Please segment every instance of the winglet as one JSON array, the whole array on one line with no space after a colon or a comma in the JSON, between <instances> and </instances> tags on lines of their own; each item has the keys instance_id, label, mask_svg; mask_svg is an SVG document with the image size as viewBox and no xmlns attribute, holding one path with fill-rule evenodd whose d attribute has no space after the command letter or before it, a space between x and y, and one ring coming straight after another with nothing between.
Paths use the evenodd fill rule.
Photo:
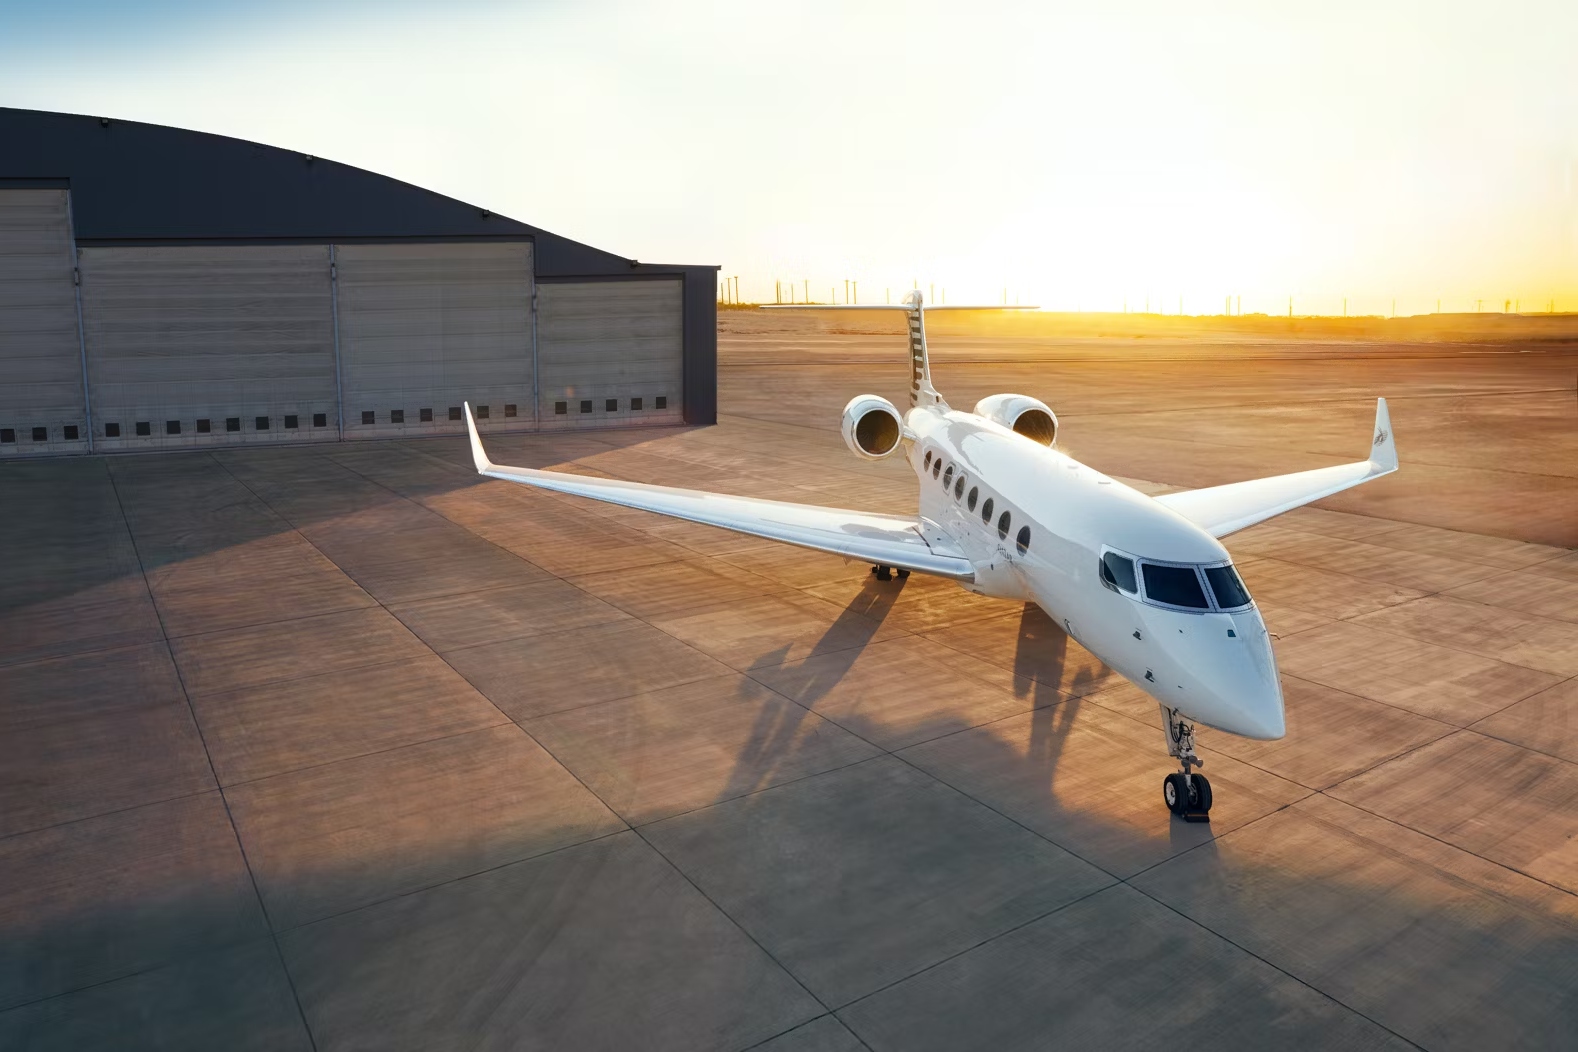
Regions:
<instances>
[{"instance_id":1,"label":"winglet","mask_svg":"<svg viewBox=\"0 0 1578 1052\"><path fill-rule=\"evenodd\" d=\"M1373 438L1369 458L1372 474L1378 475L1398 470L1399 463L1387 405L1385 398L1378 398Z\"/></svg>"},{"instance_id":2,"label":"winglet","mask_svg":"<svg viewBox=\"0 0 1578 1052\"><path fill-rule=\"evenodd\" d=\"M481 443L469 402L463 402L468 433L475 466L479 474L485 474L494 468L493 464L489 461Z\"/></svg>"}]
</instances>

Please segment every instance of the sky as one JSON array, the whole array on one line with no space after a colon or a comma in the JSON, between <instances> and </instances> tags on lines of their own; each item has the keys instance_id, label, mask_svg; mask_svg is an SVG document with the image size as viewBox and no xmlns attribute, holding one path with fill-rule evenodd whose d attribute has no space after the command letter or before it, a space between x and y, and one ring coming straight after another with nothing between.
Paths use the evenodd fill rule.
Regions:
<instances>
[{"instance_id":1,"label":"sky","mask_svg":"<svg viewBox=\"0 0 1578 1052\"><path fill-rule=\"evenodd\" d=\"M192 128L312 153L393 176L626 256L654 262L719 264L748 300L768 300L791 283L822 301L852 279L866 302L918 285L956 303L1012 300L1057 309L1221 313L1230 296L1248 312L1388 314L1470 309L1578 310L1578 3L1562 0L1456 3L1321 2L903 3L491 2L487 0L277 0L267 3L0 0L0 105L86 113Z\"/></svg>"}]
</instances>

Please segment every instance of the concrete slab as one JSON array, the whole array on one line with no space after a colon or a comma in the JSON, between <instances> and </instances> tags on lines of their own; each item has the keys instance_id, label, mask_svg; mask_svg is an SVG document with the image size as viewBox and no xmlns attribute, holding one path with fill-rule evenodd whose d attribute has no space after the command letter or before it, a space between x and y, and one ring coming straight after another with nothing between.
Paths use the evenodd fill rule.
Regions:
<instances>
[{"instance_id":1,"label":"concrete slab","mask_svg":"<svg viewBox=\"0 0 1578 1052\"><path fill-rule=\"evenodd\" d=\"M215 792L145 806L0 839L0 931L0 1008L9 1008L152 969L204 951L261 937L268 931L221 797Z\"/></svg>"},{"instance_id":2,"label":"concrete slab","mask_svg":"<svg viewBox=\"0 0 1578 1052\"><path fill-rule=\"evenodd\" d=\"M1026 604L1003 616L954 625L950 628L925 633L926 639L995 665L1037 685L1068 695L1081 696L1123 681L1122 677L1073 640L1038 607Z\"/></svg>"},{"instance_id":3,"label":"concrete slab","mask_svg":"<svg viewBox=\"0 0 1578 1052\"><path fill-rule=\"evenodd\" d=\"M0 607L0 665L163 640L164 634L152 599L140 574L85 587L65 594Z\"/></svg>"},{"instance_id":4,"label":"concrete slab","mask_svg":"<svg viewBox=\"0 0 1578 1052\"><path fill-rule=\"evenodd\" d=\"M460 527L444 524L389 536L349 541L338 537L328 541L316 532L308 536L362 588L382 603L394 605L433 597L468 593L544 580L542 570Z\"/></svg>"},{"instance_id":5,"label":"concrete slab","mask_svg":"<svg viewBox=\"0 0 1578 1052\"><path fill-rule=\"evenodd\" d=\"M753 1048L753 1052L866 1052L867 1047L834 1016L828 1015L813 1020Z\"/></svg>"},{"instance_id":6,"label":"concrete slab","mask_svg":"<svg viewBox=\"0 0 1578 1052\"><path fill-rule=\"evenodd\" d=\"M1254 537L1235 536L1227 540L1236 556L1247 555L1270 558L1425 592L1433 592L1493 576L1500 572L1498 567L1480 562L1465 561L1404 547L1370 543L1350 538L1339 538L1268 523L1258 527ZM1380 539L1397 534L1393 530Z\"/></svg>"},{"instance_id":7,"label":"concrete slab","mask_svg":"<svg viewBox=\"0 0 1578 1052\"><path fill-rule=\"evenodd\" d=\"M523 726L605 803L632 824L642 824L867 759L879 750L747 677L731 674L524 721Z\"/></svg>"},{"instance_id":8,"label":"concrete slab","mask_svg":"<svg viewBox=\"0 0 1578 1052\"><path fill-rule=\"evenodd\" d=\"M1338 623L1292 636L1276 646L1280 669L1286 673L1462 727L1560 681L1557 676L1349 623Z\"/></svg>"},{"instance_id":9,"label":"concrete slab","mask_svg":"<svg viewBox=\"0 0 1578 1052\"><path fill-rule=\"evenodd\" d=\"M443 659L510 718L524 720L732 673L731 668L641 621L627 618L619 621L447 651Z\"/></svg>"},{"instance_id":10,"label":"concrete slab","mask_svg":"<svg viewBox=\"0 0 1578 1052\"><path fill-rule=\"evenodd\" d=\"M628 615L567 582L545 578L518 584L388 605L391 612L434 651L443 653L462 648L624 620Z\"/></svg>"},{"instance_id":11,"label":"concrete slab","mask_svg":"<svg viewBox=\"0 0 1578 1052\"><path fill-rule=\"evenodd\" d=\"M918 575L882 583L869 574L865 578L846 579L809 586L806 592L846 608L853 604L860 612L880 613L886 623L910 632L925 633L967 622L1005 616L1013 612L1016 604L971 593L952 581Z\"/></svg>"},{"instance_id":12,"label":"concrete slab","mask_svg":"<svg viewBox=\"0 0 1578 1052\"><path fill-rule=\"evenodd\" d=\"M680 615L655 621L654 626L736 669L747 670L803 660L816 655L850 649L905 634L870 615L839 607L808 595L789 593L777 596L759 597L716 606L697 614Z\"/></svg>"},{"instance_id":13,"label":"concrete slab","mask_svg":"<svg viewBox=\"0 0 1578 1052\"><path fill-rule=\"evenodd\" d=\"M198 956L171 965L0 1013L0 1047L38 1052L130 1052L134 1050L219 1049L236 1052L306 1052L312 1045L272 938Z\"/></svg>"},{"instance_id":14,"label":"concrete slab","mask_svg":"<svg viewBox=\"0 0 1578 1052\"><path fill-rule=\"evenodd\" d=\"M1287 636L1331 623L1332 618L1287 606L1277 602L1270 602L1257 597L1256 604L1274 641Z\"/></svg>"},{"instance_id":15,"label":"concrete slab","mask_svg":"<svg viewBox=\"0 0 1578 1052\"><path fill-rule=\"evenodd\" d=\"M723 574L693 560L625 570L579 575L571 578L577 587L636 617L651 621L698 613L715 606L787 591L787 586L743 570L727 569Z\"/></svg>"},{"instance_id":16,"label":"concrete slab","mask_svg":"<svg viewBox=\"0 0 1578 1052\"><path fill-rule=\"evenodd\" d=\"M796 588L803 588L840 581L861 581L869 574L870 564L785 545L772 545L747 548L717 556L718 561Z\"/></svg>"},{"instance_id":17,"label":"concrete slab","mask_svg":"<svg viewBox=\"0 0 1578 1052\"><path fill-rule=\"evenodd\" d=\"M1429 642L1562 676L1578 675L1578 623L1536 617L1447 596L1431 596L1356 619L1355 623L1399 633Z\"/></svg>"},{"instance_id":18,"label":"concrete slab","mask_svg":"<svg viewBox=\"0 0 1578 1052\"><path fill-rule=\"evenodd\" d=\"M228 691L420 657L429 651L397 619L381 608L300 617L296 620L182 637L171 642L172 651L190 697Z\"/></svg>"},{"instance_id":19,"label":"concrete slab","mask_svg":"<svg viewBox=\"0 0 1578 1052\"><path fill-rule=\"evenodd\" d=\"M171 637L284 621L307 615L375 607L378 601L336 569L325 572L273 577L257 576L178 588L155 589L154 599L167 634Z\"/></svg>"},{"instance_id":20,"label":"concrete slab","mask_svg":"<svg viewBox=\"0 0 1578 1052\"><path fill-rule=\"evenodd\" d=\"M572 1049L629 1048L699 1052L745 1048L826 1012L755 944L633 833L626 833L414 894L288 933L280 939L285 958L319 1050L370 1047L392 1051L456 1047Z\"/></svg>"},{"instance_id":21,"label":"concrete slab","mask_svg":"<svg viewBox=\"0 0 1578 1052\"><path fill-rule=\"evenodd\" d=\"M200 694L193 701L214 768L221 785L230 785L507 723L509 719L436 655L428 654L407 660L263 684L227 692Z\"/></svg>"},{"instance_id":22,"label":"concrete slab","mask_svg":"<svg viewBox=\"0 0 1578 1052\"><path fill-rule=\"evenodd\" d=\"M1112 883L1111 877L895 758L882 758L648 827L643 835L828 1006L841 1006Z\"/></svg>"},{"instance_id":23,"label":"concrete slab","mask_svg":"<svg viewBox=\"0 0 1578 1052\"><path fill-rule=\"evenodd\" d=\"M1129 887L1110 887L841 1010L840 1015L873 1050L987 1048L1006 1051L1057 1048L1315 1049L1406 1049L1414 1046ZM1179 961L1188 960L1189 981L1179 981Z\"/></svg>"},{"instance_id":24,"label":"concrete slab","mask_svg":"<svg viewBox=\"0 0 1578 1052\"><path fill-rule=\"evenodd\" d=\"M1472 729L1480 733L1573 762L1578 763L1578 676L1512 705L1472 725Z\"/></svg>"},{"instance_id":25,"label":"concrete slab","mask_svg":"<svg viewBox=\"0 0 1578 1052\"><path fill-rule=\"evenodd\" d=\"M1578 898L1390 822L1318 795L1217 841L1212 849L1181 856L1133 881L1142 890L1266 961L1415 1043L1432 1050L1562 1046L1578 1024L1573 962L1578 960Z\"/></svg>"},{"instance_id":26,"label":"concrete slab","mask_svg":"<svg viewBox=\"0 0 1578 1052\"><path fill-rule=\"evenodd\" d=\"M203 742L165 644L159 643L0 668L0 837L166 799L190 795L215 788Z\"/></svg>"},{"instance_id":27,"label":"concrete slab","mask_svg":"<svg viewBox=\"0 0 1578 1052\"><path fill-rule=\"evenodd\" d=\"M1346 619L1421 597L1421 591L1277 559L1257 556L1235 561L1241 576L1257 602L1268 601L1275 606L1301 610L1335 619ZM1232 539L1228 538L1229 551L1233 550Z\"/></svg>"},{"instance_id":28,"label":"concrete slab","mask_svg":"<svg viewBox=\"0 0 1578 1052\"><path fill-rule=\"evenodd\" d=\"M1567 559L1559 559L1533 568L1541 572L1516 571L1450 589L1449 594L1456 597L1542 617L1578 623L1578 576L1567 568L1577 565Z\"/></svg>"},{"instance_id":29,"label":"concrete slab","mask_svg":"<svg viewBox=\"0 0 1578 1052\"><path fill-rule=\"evenodd\" d=\"M1454 731L1455 727L1411 712L1284 674L1282 680L1288 734L1280 740L1260 741L1201 727L1197 740L1206 747L1311 789L1323 789ZM1157 701L1129 683L1087 696L1090 702L1120 712L1150 726L1161 727Z\"/></svg>"},{"instance_id":30,"label":"concrete slab","mask_svg":"<svg viewBox=\"0 0 1578 1052\"><path fill-rule=\"evenodd\" d=\"M276 931L617 831L625 826L518 727L506 725L305 769L231 787L226 793L239 835Z\"/></svg>"},{"instance_id":31,"label":"concrete slab","mask_svg":"<svg viewBox=\"0 0 1578 1052\"><path fill-rule=\"evenodd\" d=\"M1567 549L1512 539L1458 531L1414 523L1396 523L1394 527L1372 542L1386 547L1399 548L1447 556L1456 559L1509 569L1531 568L1567 554Z\"/></svg>"},{"instance_id":32,"label":"concrete slab","mask_svg":"<svg viewBox=\"0 0 1578 1052\"><path fill-rule=\"evenodd\" d=\"M1461 731L1358 776L1330 790L1331 796L1567 890L1578 894L1578 765L1469 731Z\"/></svg>"},{"instance_id":33,"label":"concrete slab","mask_svg":"<svg viewBox=\"0 0 1578 1052\"><path fill-rule=\"evenodd\" d=\"M1162 801L1162 781L1177 765L1168 758L1159 718L1148 724L1118 714L1082 698L914 746L901 754L907 761L1109 872L1125 878L1309 795L1307 789L1232 759L1202 744L1215 800L1209 824L1190 824L1169 814Z\"/></svg>"},{"instance_id":34,"label":"concrete slab","mask_svg":"<svg viewBox=\"0 0 1578 1052\"><path fill-rule=\"evenodd\" d=\"M752 677L885 750L896 750L929 739L1065 700L1069 696L1019 677L1000 668L926 639L902 637L800 661L752 671Z\"/></svg>"}]
</instances>

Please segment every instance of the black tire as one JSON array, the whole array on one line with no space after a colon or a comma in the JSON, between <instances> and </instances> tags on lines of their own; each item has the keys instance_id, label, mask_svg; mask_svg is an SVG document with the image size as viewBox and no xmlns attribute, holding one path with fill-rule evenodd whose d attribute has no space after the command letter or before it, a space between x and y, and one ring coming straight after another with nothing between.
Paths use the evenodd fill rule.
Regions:
<instances>
[{"instance_id":1,"label":"black tire","mask_svg":"<svg viewBox=\"0 0 1578 1052\"><path fill-rule=\"evenodd\" d=\"M1212 790L1208 780L1203 774L1194 774L1192 778L1196 791L1196 809L1202 813L1207 813L1211 810L1212 802Z\"/></svg>"},{"instance_id":2,"label":"black tire","mask_svg":"<svg viewBox=\"0 0 1578 1052\"><path fill-rule=\"evenodd\" d=\"M1182 814L1187 810L1190 802L1188 786L1182 773L1175 773L1167 776L1164 782L1164 802L1170 811L1175 814Z\"/></svg>"}]
</instances>

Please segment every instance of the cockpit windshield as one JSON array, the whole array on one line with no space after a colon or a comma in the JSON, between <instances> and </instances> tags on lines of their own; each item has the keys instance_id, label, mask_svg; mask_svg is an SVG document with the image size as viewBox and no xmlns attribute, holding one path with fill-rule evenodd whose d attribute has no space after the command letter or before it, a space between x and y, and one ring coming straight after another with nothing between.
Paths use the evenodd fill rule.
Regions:
<instances>
[{"instance_id":1,"label":"cockpit windshield","mask_svg":"<svg viewBox=\"0 0 1578 1052\"><path fill-rule=\"evenodd\" d=\"M1209 609L1209 604L1194 567L1162 565L1146 562L1142 564L1146 598L1162 604L1193 609Z\"/></svg>"},{"instance_id":2,"label":"cockpit windshield","mask_svg":"<svg viewBox=\"0 0 1578 1052\"><path fill-rule=\"evenodd\" d=\"M1186 610L1236 610L1251 606L1251 597L1231 564L1211 565L1196 565L1156 562L1130 556L1108 548L1103 552L1099 567L1101 580L1109 588L1151 604Z\"/></svg>"},{"instance_id":3,"label":"cockpit windshield","mask_svg":"<svg viewBox=\"0 0 1578 1052\"><path fill-rule=\"evenodd\" d=\"M1232 564L1227 565L1205 567L1204 572L1219 608L1230 609L1248 606L1252 600Z\"/></svg>"}]
</instances>

